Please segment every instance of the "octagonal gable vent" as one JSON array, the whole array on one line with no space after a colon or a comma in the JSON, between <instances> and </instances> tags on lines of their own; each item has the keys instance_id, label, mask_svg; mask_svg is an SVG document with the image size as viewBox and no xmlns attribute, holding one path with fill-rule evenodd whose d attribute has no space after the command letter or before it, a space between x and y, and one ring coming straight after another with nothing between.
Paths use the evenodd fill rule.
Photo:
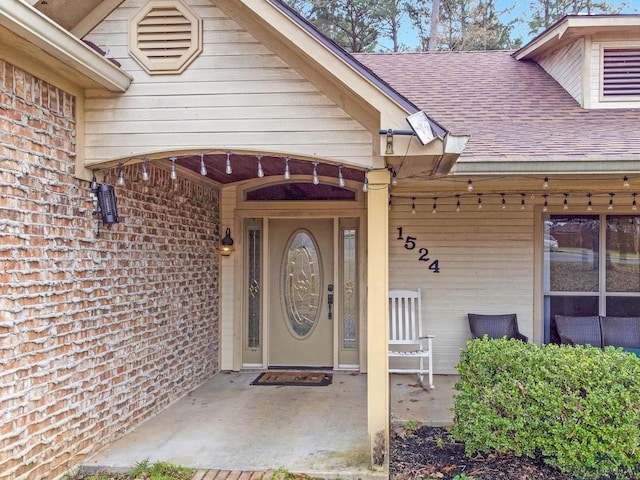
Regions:
<instances>
[{"instance_id":1,"label":"octagonal gable vent","mask_svg":"<svg viewBox=\"0 0 640 480\"><path fill-rule=\"evenodd\" d=\"M151 74L179 74L202 52L202 20L190 9L178 0L151 0L132 18L129 24L129 50L131 54L146 71Z\"/></svg>"}]
</instances>

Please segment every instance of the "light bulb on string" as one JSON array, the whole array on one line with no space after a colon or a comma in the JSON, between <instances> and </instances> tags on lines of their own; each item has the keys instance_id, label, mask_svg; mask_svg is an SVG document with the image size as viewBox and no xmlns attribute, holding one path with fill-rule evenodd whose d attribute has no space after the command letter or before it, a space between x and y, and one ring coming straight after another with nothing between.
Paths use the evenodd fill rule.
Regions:
<instances>
[{"instance_id":1,"label":"light bulb on string","mask_svg":"<svg viewBox=\"0 0 640 480\"><path fill-rule=\"evenodd\" d=\"M97 191L98 185L95 170L93 173L90 188L95 191L96 189Z\"/></svg>"},{"instance_id":2,"label":"light bulb on string","mask_svg":"<svg viewBox=\"0 0 640 480\"><path fill-rule=\"evenodd\" d=\"M589 200L588 199L587 211L592 211L592 202L591 198L592 194L590 193L588 193L587 196Z\"/></svg>"},{"instance_id":3,"label":"light bulb on string","mask_svg":"<svg viewBox=\"0 0 640 480\"><path fill-rule=\"evenodd\" d=\"M478 203L478 209L482 209L483 208L482 199L482 194L477 194L478 198L477 205Z\"/></svg>"},{"instance_id":4,"label":"light bulb on string","mask_svg":"<svg viewBox=\"0 0 640 480\"><path fill-rule=\"evenodd\" d=\"M123 168L123 164L119 164L118 166L119 170L118 178L117 180L117 184L120 186L124 186L125 184L125 180Z\"/></svg>"},{"instance_id":5,"label":"light bulb on string","mask_svg":"<svg viewBox=\"0 0 640 480\"><path fill-rule=\"evenodd\" d=\"M202 176L206 176L208 172L204 161L204 153L201 153L200 156L200 173Z\"/></svg>"},{"instance_id":6,"label":"light bulb on string","mask_svg":"<svg viewBox=\"0 0 640 480\"><path fill-rule=\"evenodd\" d=\"M543 210L541 211L546 212L548 211L548 203L547 199L548 195L544 194L546 195L543 195L544 199Z\"/></svg>"},{"instance_id":7,"label":"light bulb on string","mask_svg":"<svg viewBox=\"0 0 640 480\"><path fill-rule=\"evenodd\" d=\"M227 158L226 159L226 166L225 171L228 175L232 174L232 168L230 160L231 153L232 152L228 151L226 153Z\"/></svg>"},{"instance_id":8,"label":"light bulb on string","mask_svg":"<svg viewBox=\"0 0 640 480\"><path fill-rule=\"evenodd\" d=\"M437 212L437 197L433 197L433 202L432 214L436 214Z\"/></svg>"},{"instance_id":9,"label":"light bulb on string","mask_svg":"<svg viewBox=\"0 0 640 480\"><path fill-rule=\"evenodd\" d=\"M613 193L609 193L610 199L609 198L608 210L611 211L613 210L614 206L613 202L613 198L615 194Z\"/></svg>"},{"instance_id":10,"label":"light bulb on string","mask_svg":"<svg viewBox=\"0 0 640 480\"><path fill-rule=\"evenodd\" d=\"M623 188L628 188L630 187L630 183L628 178L629 177L625 176L623 178Z\"/></svg>"},{"instance_id":11,"label":"light bulb on string","mask_svg":"<svg viewBox=\"0 0 640 480\"><path fill-rule=\"evenodd\" d=\"M362 190L365 194L368 190L368 181L367 172L365 172L365 176L363 184Z\"/></svg>"},{"instance_id":12,"label":"light bulb on string","mask_svg":"<svg viewBox=\"0 0 640 480\"><path fill-rule=\"evenodd\" d=\"M460 213L461 209L460 202L460 195L456 195L457 200L456 203L456 213Z\"/></svg>"},{"instance_id":13,"label":"light bulb on string","mask_svg":"<svg viewBox=\"0 0 640 480\"><path fill-rule=\"evenodd\" d=\"M563 210L567 210L569 209L568 200L568 194L566 193L562 194L564 195L563 206Z\"/></svg>"},{"instance_id":14,"label":"light bulb on string","mask_svg":"<svg viewBox=\"0 0 640 480\"><path fill-rule=\"evenodd\" d=\"M525 194L521 194L521 210L524 210L526 208L525 199Z\"/></svg>"},{"instance_id":15,"label":"light bulb on string","mask_svg":"<svg viewBox=\"0 0 640 480\"><path fill-rule=\"evenodd\" d=\"M502 198L501 201L501 207L502 209L506 209L506 202L505 195L506 194L502 193L500 194Z\"/></svg>"},{"instance_id":16,"label":"light bulb on string","mask_svg":"<svg viewBox=\"0 0 640 480\"><path fill-rule=\"evenodd\" d=\"M472 180L469 179L467 185L467 190L470 192L472 192L474 187L473 188L473 184Z\"/></svg>"},{"instance_id":17,"label":"light bulb on string","mask_svg":"<svg viewBox=\"0 0 640 480\"><path fill-rule=\"evenodd\" d=\"M392 180L391 184L394 186L396 186L398 183L397 173L394 168L392 171Z\"/></svg>"},{"instance_id":18,"label":"light bulb on string","mask_svg":"<svg viewBox=\"0 0 640 480\"><path fill-rule=\"evenodd\" d=\"M289 180L290 178L289 158L290 157L285 157L285 168L284 175L283 175L285 180Z\"/></svg>"},{"instance_id":19,"label":"light bulb on string","mask_svg":"<svg viewBox=\"0 0 640 480\"><path fill-rule=\"evenodd\" d=\"M175 157L171 157L170 159L172 163L171 166L171 170L170 177L172 180L176 180L177 178L177 174L176 167L175 163L177 158Z\"/></svg>"},{"instance_id":20,"label":"light bulb on string","mask_svg":"<svg viewBox=\"0 0 640 480\"><path fill-rule=\"evenodd\" d=\"M412 215L415 215L416 213L415 201L415 197L412 197L412 209L411 211Z\"/></svg>"},{"instance_id":21,"label":"light bulb on string","mask_svg":"<svg viewBox=\"0 0 640 480\"><path fill-rule=\"evenodd\" d=\"M261 159L264 157L261 155L257 155L257 174L258 178L263 178L264 176L264 171L261 163Z\"/></svg>"},{"instance_id":22,"label":"light bulb on string","mask_svg":"<svg viewBox=\"0 0 640 480\"><path fill-rule=\"evenodd\" d=\"M633 199L632 204L632 211L637 211L637 207L636 198L637 193L633 193L632 195Z\"/></svg>"},{"instance_id":23,"label":"light bulb on string","mask_svg":"<svg viewBox=\"0 0 640 480\"><path fill-rule=\"evenodd\" d=\"M343 167L343 165L339 165L339 172L338 183L340 187L344 187L345 186L345 182L342 171Z\"/></svg>"},{"instance_id":24,"label":"light bulb on string","mask_svg":"<svg viewBox=\"0 0 640 480\"><path fill-rule=\"evenodd\" d=\"M547 189L549 188L548 177L545 177L544 180L543 185L543 189Z\"/></svg>"},{"instance_id":25,"label":"light bulb on string","mask_svg":"<svg viewBox=\"0 0 640 480\"><path fill-rule=\"evenodd\" d=\"M142 170L142 177L143 181L148 181L150 177L148 172L147 165L148 160L145 156L143 159Z\"/></svg>"},{"instance_id":26,"label":"light bulb on string","mask_svg":"<svg viewBox=\"0 0 640 480\"><path fill-rule=\"evenodd\" d=\"M317 170L318 162L313 162L313 183L314 185L318 185L319 184L319 180Z\"/></svg>"}]
</instances>

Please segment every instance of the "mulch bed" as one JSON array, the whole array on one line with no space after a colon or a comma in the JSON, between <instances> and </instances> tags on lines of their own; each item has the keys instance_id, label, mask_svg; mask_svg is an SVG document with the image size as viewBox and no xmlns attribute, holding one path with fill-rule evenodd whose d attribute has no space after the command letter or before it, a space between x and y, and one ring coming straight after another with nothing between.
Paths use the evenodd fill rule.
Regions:
<instances>
[{"instance_id":1,"label":"mulch bed","mask_svg":"<svg viewBox=\"0 0 640 480\"><path fill-rule=\"evenodd\" d=\"M423 426L412 432L399 425L394 425L391 430L390 474L391 480L436 479L450 480L463 473L475 480L531 480L535 479L556 480L571 480L573 477L547 465L539 458L533 459L508 455L489 454L466 457L463 443L450 441L446 428Z\"/></svg>"}]
</instances>

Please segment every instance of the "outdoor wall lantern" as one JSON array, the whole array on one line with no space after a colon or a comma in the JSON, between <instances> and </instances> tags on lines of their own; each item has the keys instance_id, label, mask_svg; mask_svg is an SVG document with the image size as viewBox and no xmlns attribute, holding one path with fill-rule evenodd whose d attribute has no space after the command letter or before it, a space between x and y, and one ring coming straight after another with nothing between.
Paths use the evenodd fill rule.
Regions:
<instances>
[{"instance_id":1,"label":"outdoor wall lantern","mask_svg":"<svg viewBox=\"0 0 640 480\"><path fill-rule=\"evenodd\" d=\"M118 223L118 217L115 191L113 186L105 184L97 185L96 192L98 204L98 213L100 213L104 224L109 224Z\"/></svg>"},{"instance_id":2,"label":"outdoor wall lantern","mask_svg":"<svg viewBox=\"0 0 640 480\"><path fill-rule=\"evenodd\" d=\"M222 240L218 248L218 252L223 256L230 256L235 249L233 245L233 240L230 235L230 228L226 228L225 236Z\"/></svg>"}]
</instances>

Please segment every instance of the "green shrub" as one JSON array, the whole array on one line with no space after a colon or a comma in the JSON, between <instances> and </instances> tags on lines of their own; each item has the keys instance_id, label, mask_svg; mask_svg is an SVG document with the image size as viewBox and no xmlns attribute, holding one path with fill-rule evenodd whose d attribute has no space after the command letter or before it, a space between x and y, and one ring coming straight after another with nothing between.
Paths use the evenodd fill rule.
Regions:
<instances>
[{"instance_id":1,"label":"green shrub","mask_svg":"<svg viewBox=\"0 0 640 480\"><path fill-rule=\"evenodd\" d=\"M494 451L532 457L542 453L546 462L564 471L585 478L597 478L603 475L613 475L617 478L635 478L640 471L640 374L640 359L619 349L550 345L541 347L515 340L489 340L484 339L470 341L458 367L460 379L455 387L459 392L455 397L453 438L465 442L467 455Z\"/></svg>"}]
</instances>

